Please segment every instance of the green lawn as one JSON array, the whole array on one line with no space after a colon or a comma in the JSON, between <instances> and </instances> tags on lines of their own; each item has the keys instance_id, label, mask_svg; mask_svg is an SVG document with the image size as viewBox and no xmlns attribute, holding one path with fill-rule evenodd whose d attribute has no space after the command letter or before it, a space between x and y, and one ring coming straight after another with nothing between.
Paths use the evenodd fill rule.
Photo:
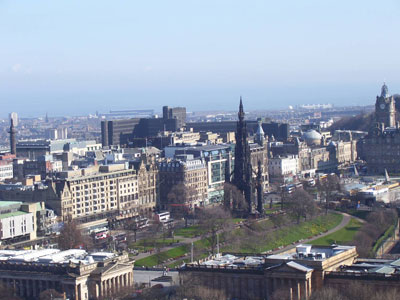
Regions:
<instances>
[{"instance_id":1,"label":"green lawn","mask_svg":"<svg viewBox=\"0 0 400 300\"><path fill-rule=\"evenodd\" d=\"M287 227L276 230L273 234L266 234L258 240L256 250L254 247L250 248L246 243L241 243L239 247L228 244L221 246L221 252L239 252L243 253L262 252L274 249L281 246L285 246L302 239L308 238L336 227L342 221L343 215L336 213L320 216L310 221L303 222L299 224L293 224ZM136 261L135 265L138 266L152 267L166 262L170 258L178 260L175 262L171 262L167 267L174 267L188 261L187 258L183 258L182 255L190 253L190 244L177 247ZM207 256L210 246L208 239L202 239L194 243L196 259ZM274 226L270 220L257 223L257 230L261 232L266 232ZM233 231L239 240L247 235L244 229L237 229ZM225 241L225 234L220 234L220 243ZM188 232L195 230L192 227ZM189 227L183 229L188 230Z\"/></svg>"},{"instance_id":2,"label":"green lawn","mask_svg":"<svg viewBox=\"0 0 400 300\"><path fill-rule=\"evenodd\" d=\"M272 234L266 234L260 237L256 245L252 243L251 248L247 243L242 243L237 246L227 246L222 249L223 252L235 252L244 253L263 252L275 249L282 246L286 246L297 241L309 238L316 235L327 231L339 225L343 218L342 214L332 213L331 214L320 216L310 221L303 222L299 224L294 224L277 230ZM245 237L243 232L237 230L237 238Z\"/></svg>"},{"instance_id":3,"label":"green lawn","mask_svg":"<svg viewBox=\"0 0 400 300\"><path fill-rule=\"evenodd\" d=\"M191 226L184 228L177 229L175 232L175 236L179 236L187 238L192 238L196 236L198 236L202 234L201 230L198 225L195 225ZM245 220L242 218L233 218L232 221L235 225L236 224L241 222Z\"/></svg>"},{"instance_id":4,"label":"green lawn","mask_svg":"<svg viewBox=\"0 0 400 300\"><path fill-rule=\"evenodd\" d=\"M136 261L135 264L136 266L151 267L155 266L171 258L177 258L184 255L189 252L190 252L190 246L188 245L183 245L178 247L170 249L170 250L158 253Z\"/></svg>"},{"instance_id":5,"label":"green lawn","mask_svg":"<svg viewBox=\"0 0 400 300\"><path fill-rule=\"evenodd\" d=\"M193 225L185 228L181 228L175 231L175 236L183 236L181 237L191 238L201 234L201 231L197 225Z\"/></svg>"},{"instance_id":6,"label":"green lawn","mask_svg":"<svg viewBox=\"0 0 400 300\"><path fill-rule=\"evenodd\" d=\"M155 248L156 247L162 247L167 246L177 241L177 239L168 238L162 239L163 238L160 238L156 239L144 239L140 240L135 243L130 243L129 248L133 249L137 249L138 251L143 252L148 251Z\"/></svg>"},{"instance_id":7,"label":"green lawn","mask_svg":"<svg viewBox=\"0 0 400 300\"><path fill-rule=\"evenodd\" d=\"M334 243L341 244L346 244L354 239L355 236L358 231L362 225L362 223L361 222L357 220L352 218L348 224L348 225L338 231L324 237L322 237L311 242L311 244L316 245L330 245Z\"/></svg>"},{"instance_id":8,"label":"green lawn","mask_svg":"<svg viewBox=\"0 0 400 300\"><path fill-rule=\"evenodd\" d=\"M280 210L281 208L281 204L279 203L273 203L272 207L270 209L270 205L268 204L264 205L264 210L267 215L270 214L271 214L275 212Z\"/></svg>"}]
</instances>

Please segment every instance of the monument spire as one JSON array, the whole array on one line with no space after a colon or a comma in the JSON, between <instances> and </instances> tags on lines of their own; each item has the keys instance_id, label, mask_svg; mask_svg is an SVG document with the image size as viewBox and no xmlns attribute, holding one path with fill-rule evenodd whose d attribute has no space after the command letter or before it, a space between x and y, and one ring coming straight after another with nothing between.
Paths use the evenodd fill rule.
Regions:
<instances>
[{"instance_id":1,"label":"monument spire","mask_svg":"<svg viewBox=\"0 0 400 300\"><path fill-rule=\"evenodd\" d=\"M238 115L239 119L239 121L243 121L244 119L245 114L244 112L242 100L242 98L240 95L240 102Z\"/></svg>"},{"instance_id":2,"label":"monument spire","mask_svg":"<svg viewBox=\"0 0 400 300\"><path fill-rule=\"evenodd\" d=\"M240 97L240 103L239 107L237 127L235 137L236 138L235 153L234 170L232 183L241 191L247 203L249 212L251 212L252 206L252 169L250 157L250 151L249 144L247 138L247 128L246 123L244 120L245 113L243 107L242 97ZM234 207L234 209L239 210L243 209L240 207Z\"/></svg>"}]
</instances>

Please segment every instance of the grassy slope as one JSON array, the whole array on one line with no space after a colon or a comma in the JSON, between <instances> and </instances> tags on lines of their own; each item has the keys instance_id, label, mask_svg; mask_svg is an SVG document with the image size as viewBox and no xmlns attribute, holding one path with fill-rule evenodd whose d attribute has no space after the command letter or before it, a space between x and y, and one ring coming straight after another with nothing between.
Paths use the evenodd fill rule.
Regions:
<instances>
[{"instance_id":1,"label":"grassy slope","mask_svg":"<svg viewBox=\"0 0 400 300\"><path fill-rule=\"evenodd\" d=\"M260 240L259 248L257 252L267 251L282 246L288 245L301 239L305 239L316 235L336 227L341 222L342 218L341 214L334 213L327 216L322 216L318 217L313 220L291 225L286 228L278 229L272 239L270 235L265 234L265 239ZM151 267L156 265L160 262L164 262L168 259L173 258L173 259L178 258L190 252L190 245L183 245L160 253L157 255L153 255L136 261L135 265L140 266ZM220 250L226 252L241 252L243 253L254 252L254 250L248 248L244 245L242 245L238 248L227 245ZM208 240L199 240L194 243L195 249L199 250L203 249L205 252L199 255L201 257L206 256L208 252L206 249L210 247ZM246 233L238 228L235 232L238 238ZM272 225L270 220L266 220L262 226L268 227ZM170 263L170 267L174 266L183 262L183 258L179 263ZM225 237L221 236L221 241L223 241Z\"/></svg>"},{"instance_id":2,"label":"grassy slope","mask_svg":"<svg viewBox=\"0 0 400 300\"><path fill-rule=\"evenodd\" d=\"M266 234L265 237L260 240L256 252L263 252L275 249L279 247L288 245L297 241L309 238L316 235L327 231L339 225L343 217L341 214L333 213L326 216L320 216L310 221L303 222L299 224L294 224L285 228L279 229L275 232L273 236ZM226 252L232 251L233 252L250 253L255 251L251 248L249 248L242 244L239 248L230 246L224 247L223 251ZM241 232L238 233L238 238L240 238Z\"/></svg>"},{"instance_id":3,"label":"grassy slope","mask_svg":"<svg viewBox=\"0 0 400 300\"><path fill-rule=\"evenodd\" d=\"M311 244L316 245L330 245L334 243L341 244L346 244L354 239L355 235L362 225L362 223L355 219L351 219L348 225L338 231L324 237L318 239L311 242Z\"/></svg>"},{"instance_id":4,"label":"grassy slope","mask_svg":"<svg viewBox=\"0 0 400 300\"><path fill-rule=\"evenodd\" d=\"M184 255L190 251L190 247L187 245L184 245L171 249L167 251L161 252L158 254L152 255L136 261L135 264L137 266L151 267L157 265L159 261L160 262L163 262L171 258L176 258Z\"/></svg>"}]
</instances>

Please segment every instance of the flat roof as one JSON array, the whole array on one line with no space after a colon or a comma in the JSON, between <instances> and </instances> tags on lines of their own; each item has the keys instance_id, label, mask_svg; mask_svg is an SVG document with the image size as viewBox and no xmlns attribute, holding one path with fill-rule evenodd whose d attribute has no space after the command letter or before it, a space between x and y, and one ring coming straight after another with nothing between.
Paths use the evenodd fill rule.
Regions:
<instances>
[{"instance_id":1,"label":"flat roof","mask_svg":"<svg viewBox=\"0 0 400 300\"><path fill-rule=\"evenodd\" d=\"M4 214L0 214L0 219L2 219L18 216L27 214L31 214L26 212L20 211L15 211L17 212L12 212Z\"/></svg>"},{"instance_id":2,"label":"flat roof","mask_svg":"<svg viewBox=\"0 0 400 300\"><path fill-rule=\"evenodd\" d=\"M238 256L230 254L227 254L223 255L218 255L212 259L202 262L201 265L206 266L218 266L239 267L256 267L261 266L264 264L264 260L265 258L261 256Z\"/></svg>"},{"instance_id":3,"label":"flat roof","mask_svg":"<svg viewBox=\"0 0 400 300\"><path fill-rule=\"evenodd\" d=\"M62 251L58 249L43 249L41 250L0 250L0 261L5 262L13 263L30 262L37 264L42 264L46 265L53 264L62 264L72 262L78 264L80 263L85 264L91 264L95 262L102 261L115 257L115 253L104 252L88 253L84 250L78 249L71 249Z\"/></svg>"},{"instance_id":4,"label":"flat roof","mask_svg":"<svg viewBox=\"0 0 400 300\"><path fill-rule=\"evenodd\" d=\"M0 201L0 208L10 206L8 205L18 204L22 204L22 202L18 201Z\"/></svg>"},{"instance_id":5,"label":"flat roof","mask_svg":"<svg viewBox=\"0 0 400 300\"><path fill-rule=\"evenodd\" d=\"M333 246L317 246L306 244L301 244L296 246L295 251L291 250L290 252L286 252L278 254L275 254L267 256L267 259L290 260L305 260L322 261L328 258L336 255L348 250L355 248L355 246L331 245Z\"/></svg>"}]
</instances>

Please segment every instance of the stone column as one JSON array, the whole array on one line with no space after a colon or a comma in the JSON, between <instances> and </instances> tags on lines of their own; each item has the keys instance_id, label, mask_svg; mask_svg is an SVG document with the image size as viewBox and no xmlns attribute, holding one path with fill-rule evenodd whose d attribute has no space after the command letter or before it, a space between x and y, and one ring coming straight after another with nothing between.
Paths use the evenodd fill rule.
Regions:
<instances>
[{"instance_id":1,"label":"stone column","mask_svg":"<svg viewBox=\"0 0 400 300\"><path fill-rule=\"evenodd\" d=\"M78 287L79 286L75 285L74 290L74 294L75 300L76 300L80 299L77 297L79 296L78 291Z\"/></svg>"},{"instance_id":2,"label":"stone column","mask_svg":"<svg viewBox=\"0 0 400 300\"><path fill-rule=\"evenodd\" d=\"M276 278L272 278L272 285L271 296L278 288L277 284L277 280Z\"/></svg>"},{"instance_id":3,"label":"stone column","mask_svg":"<svg viewBox=\"0 0 400 300\"><path fill-rule=\"evenodd\" d=\"M43 290L43 284L42 280L38 280L38 285L39 289L38 292L38 296Z\"/></svg>"},{"instance_id":4,"label":"stone column","mask_svg":"<svg viewBox=\"0 0 400 300\"><path fill-rule=\"evenodd\" d=\"M120 276L116 276L115 278L116 284L116 291L120 291L121 288L120 283Z\"/></svg>"},{"instance_id":5,"label":"stone column","mask_svg":"<svg viewBox=\"0 0 400 300\"><path fill-rule=\"evenodd\" d=\"M297 282L297 290L298 296L298 300L301 300L301 287L300 282L297 281L296 284Z\"/></svg>"},{"instance_id":6,"label":"stone column","mask_svg":"<svg viewBox=\"0 0 400 300\"><path fill-rule=\"evenodd\" d=\"M21 297L25 296L24 295L23 290L24 284L23 286L23 281L22 279L17 281L18 283L18 291L17 294L18 292Z\"/></svg>"},{"instance_id":7,"label":"stone column","mask_svg":"<svg viewBox=\"0 0 400 300\"><path fill-rule=\"evenodd\" d=\"M308 299L309 295L308 291L308 287L307 280L305 280L304 283L304 293L305 299Z\"/></svg>"},{"instance_id":8,"label":"stone column","mask_svg":"<svg viewBox=\"0 0 400 300\"><path fill-rule=\"evenodd\" d=\"M26 280L26 296L29 297L32 295L31 292L31 280Z\"/></svg>"},{"instance_id":9,"label":"stone column","mask_svg":"<svg viewBox=\"0 0 400 300\"><path fill-rule=\"evenodd\" d=\"M38 281L36 280L32 280L32 294L35 298L36 297L40 294L37 293L38 289Z\"/></svg>"},{"instance_id":10,"label":"stone column","mask_svg":"<svg viewBox=\"0 0 400 300\"><path fill-rule=\"evenodd\" d=\"M105 284L106 286L105 281L101 281L101 295L102 297L106 296L106 289Z\"/></svg>"}]
</instances>

